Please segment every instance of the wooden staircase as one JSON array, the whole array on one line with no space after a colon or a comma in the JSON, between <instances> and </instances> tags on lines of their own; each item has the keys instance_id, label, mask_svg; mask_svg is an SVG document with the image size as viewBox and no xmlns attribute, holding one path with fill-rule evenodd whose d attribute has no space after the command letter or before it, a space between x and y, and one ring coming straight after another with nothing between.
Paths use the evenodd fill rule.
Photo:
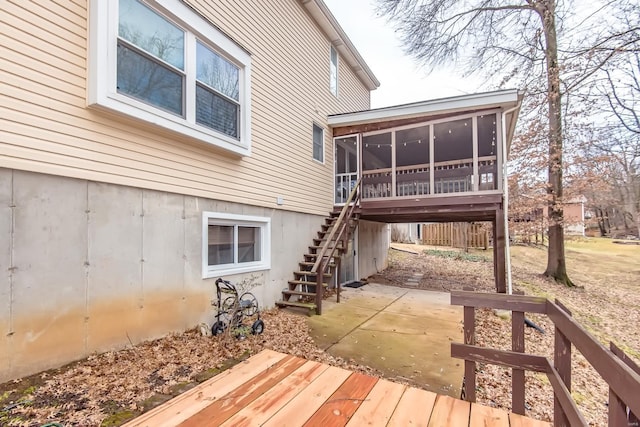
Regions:
<instances>
[{"instance_id":1,"label":"wooden staircase","mask_svg":"<svg viewBox=\"0 0 640 427\"><path fill-rule=\"evenodd\" d=\"M351 194L341 212L332 212L325 220L309 248L308 253L303 254L303 261L299 263L299 269L293 273L295 279L288 281L288 288L282 291L283 298L275 304L280 307L295 307L307 309L321 315L322 298L326 289L335 287L338 302L340 302L340 286L335 286L338 282L341 257L348 246L348 242L357 225L358 218L355 209L358 200L360 179L354 187Z\"/></svg>"}]
</instances>

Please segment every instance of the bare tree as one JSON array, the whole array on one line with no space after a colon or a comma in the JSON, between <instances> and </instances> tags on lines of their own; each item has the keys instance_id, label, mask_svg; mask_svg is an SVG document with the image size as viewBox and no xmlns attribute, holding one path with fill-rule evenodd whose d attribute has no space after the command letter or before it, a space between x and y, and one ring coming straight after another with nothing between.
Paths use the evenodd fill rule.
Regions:
<instances>
[{"instance_id":1,"label":"bare tree","mask_svg":"<svg viewBox=\"0 0 640 427\"><path fill-rule=\"evenodd\" d=\"M612 11L620 9L621 1L602 0L602 4L591 4L589 11L568 1L558 3L554 0L476 0L454 1L428 0L378 0L380 12L394 22L408 52L426 65L438 65L453 62L463 65L468 73L481 72L502 76L501 86L516 81L526 89L529 97L544 96L546 142L548 223L549 245L546 275L569 286L573 285L567 274L564 249L563 210L563 169L564 139L562 114L564 96L580 87L617 53L638 44L637 25L627 22L624 30L617 30L621 25L614 25Z\"/></svg>"},{"instance_id":2,"label":"bare tree","mask_svg":"<svg viewBox=\"0 0 640 427\"><path fill-rule=\"evenodd\" d=\"M603 91L616 123L621 126L624 130L640 138L640 53L634 52L625 56L615 63L613 69L605 68L606 80Z\"/></svg>"}]
</instances>

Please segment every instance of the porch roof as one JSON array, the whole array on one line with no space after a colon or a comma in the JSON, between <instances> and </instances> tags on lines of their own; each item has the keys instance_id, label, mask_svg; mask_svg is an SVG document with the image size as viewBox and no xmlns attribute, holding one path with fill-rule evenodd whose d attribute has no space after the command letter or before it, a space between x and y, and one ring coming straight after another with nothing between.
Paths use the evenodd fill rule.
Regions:
<instances>
[{"instance_id":1,"label":"porch roof","mask_svg":"<svg viewBox=\"0 0 640 427\"><path fill-rule=\"evenodd\" d=\"M505 121L507 133L507 146L509 147L513 135L524 94L516 89L494 91L422 101L412 103L367 110L333 115L328 116L328 123L334 130L334 136L353 131L353 132L374 130L365 125L379 124L378 129L416 122L422 119L427 120L459 114L498 108L506 113ZM346 128L344 132L335 133L336 128Z\"/></svg>"}]
</instances>

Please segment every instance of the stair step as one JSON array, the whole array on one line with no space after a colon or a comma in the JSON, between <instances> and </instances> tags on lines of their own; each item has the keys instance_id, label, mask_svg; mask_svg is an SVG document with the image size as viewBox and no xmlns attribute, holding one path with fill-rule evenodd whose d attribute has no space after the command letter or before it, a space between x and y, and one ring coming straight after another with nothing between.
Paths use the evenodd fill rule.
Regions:
<instances>
[{"instance_id":1,"label":"stair step","mask_svg":"<svg viewBox=\"0 0 640 427\"><path fill-rule=\"evenodd\" d=\"M321 245L328 240L326 238L314 238L313 241L314 245ZM336 236L333 237L335 238L331 241L333 242L337 241L335 239Z\"/></svg>"},{"instance_id":2,"label":"stair step","mask_svg":"<svg viewBox=\"0 0 640 427\"><path fill-rule=\"evenodd\" d=\"M277 301L275 304L280 307L292 307L305 308L309 310L309 314L311 315L312 313L316 308L316 304L314 303L307 303L288 301Z\"/></svg>"},{"instance_id":3,"label":"stair step","mask_svg":"<svg viewBox=\"0 0 640 427\"><path fill-rule=\"evenodd\" d=\"M319 245L312 245L307 247L311 250L315 250L322 249L323 246ZM344 249L342 245L337 245L335 249L340 250ZM327 250L328 249L333 249L334 247L335 246L328 246Z\"/></svg>"},{"instance_id":4,"label":"stair step","mask_svg":"<svg viewBox=\"0 0 640 427\"><path fill-rule=\"evenodd\" d=\"M316 293L311 292L307 292L291 290L283 290L282 293L283 295L294 296L296 296L315 297Z\"/></svg>"},{"instance_id":5,"label":"stair step","mask_svg":"<svg viewBox=\"0 0 640 427\"><path fill-rule=\"evenodd\" d=\"M303 255L305 259L316 260L318 254L312 254L308 253L310 254L305 254ZM336 253L333 253L335 254L331 257L335 259L340 258L340 255ZM328 255L325 256L325 257L326 258Z\"/></svg>"},{"instance_id":6,"label":"stair step","mask_svg":"<svg viewBox=\"0 0 640 427\"><path fill-rule=\"evenodd\" d=\"M305 268L307 267L310 268L316 263L308 261L310 262L304 261L306 262L300 262L299 264L300 268L304 269ZM329 268L335 268L337 264L333 263L328 264ZM301 270L304 271L306 270Z\"/></svg>"},{"instance_id":7,"label":"stair step","mask_svg":"<svg viewBox=\"0 0 640 427\"><path fill-rule=\"evenodd\" d=\"M294 271L294 275L307 276L317 276L317 274L316 272L308 271ZM332 274L330 273L324 273L324 275L323 276L328 278L332 277Z\"/></svg>"},{"instance_id":8,"label":"stair step","mask_svg":"<svg viewBox=\"0 0 640 427\"><path fill-rule=\"evenodd\" d=\"M318 284L315 282L300 280L291 280L287 282L290 285L296 285L311 286L315 286ZM323 287L326 288L329 286L328 283L323 283Z\"/></svg>"},{"instance_id":9,"label":"stair step","mask_svg":"<svg viewBox=\"0 0 640 427\"><path fill-rule=\"evenodd\" d=\"M302 268L303 267L312 267L315 263L315 259L312 261L307 261L299 262L299 266ZM334 268L338 265L334 262L329 263L329 267ZM304 254L307 256L311 257L316 258L317 254ZM304 269L300 271L305 271ZM336 258L335 255L334 258Z\"/></svg>"}]
</instances>

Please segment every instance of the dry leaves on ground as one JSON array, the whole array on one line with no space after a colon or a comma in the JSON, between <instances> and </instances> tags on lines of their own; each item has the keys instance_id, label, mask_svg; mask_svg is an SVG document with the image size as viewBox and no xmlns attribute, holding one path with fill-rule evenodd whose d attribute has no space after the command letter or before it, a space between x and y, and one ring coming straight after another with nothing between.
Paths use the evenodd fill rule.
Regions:
<instances>
[{"instance_id":1,"label":"dry leaves on ground","mask_svg":"<svg viewBox=\"0 0 640 427\"><path fill-rule=\"evenodd\" d=\"M308 332L306 317L277 310L272 310L261 313L266 326L263 334L240 340L230 336L205 337L194 330L145 343L124 350L96 355L63 369L40 374L35 378L0 385L0 396L13 394L10 398L0 401L0 425L37 425L54 421L63 422L65 426L99 426L106 418L115 425L173 397L198 382L205 380L230 366L229 360L239 361L266 348L372 375L380 376L372 369L348 360L334 357L315 346ZM1 410L19 400L20 404L6 411Z\"/></svg>"},{"instance_id":2,"label":"dry leaves on ground","mask_svg":"<svg viewBox=\"0 0 640 427\"><path fill-rule=\"evenodd\" d=\"M266 327L263 335L237 340L232 337L204 337L195 331L172 335L120 351L96 355L65 368L0 386L0 425L37 425L52 421L63 421L65 425L97 426L106 420L116 425L208 378L230 365L229 360L239 360L267 348L377 376L381 374L366 366L332 356L317 348L309 334L306 317L275 310L262 313ZM569 274L583 288L569 289L540 276L545 255L542 248L513 247L513 280L515 288L530 294L559 299L572 310L574 317L605 345L610 338L635 357L640 354L640 293L637 288L637 261L588 253L590 248L567 252L574 269ZM410 245L411 253L391 249L388 269L369 279L374 282L407 287L407 279L419 273L423 277L415 288L448 291L469 286L480 292L495 292L491 252L466 253ZM587 420L593 425L606 425L607 385L575 348L572 355L572 395ZM480 403L509 410L511 406L511 371L491 365L479 364L477 368L477 398ZM508 316L499 316L490 310L478 310L476 317L478 345L510 350L511 342L511 323ZM546 376L527 372L526 398L527 416L550 421L553 413L552 391ZM553 325L546 316L529 314L528 318L545 330L545 335L526 328L525 343L526 352L550 357L553 346Z\"/></svg>"}]
</instances>

